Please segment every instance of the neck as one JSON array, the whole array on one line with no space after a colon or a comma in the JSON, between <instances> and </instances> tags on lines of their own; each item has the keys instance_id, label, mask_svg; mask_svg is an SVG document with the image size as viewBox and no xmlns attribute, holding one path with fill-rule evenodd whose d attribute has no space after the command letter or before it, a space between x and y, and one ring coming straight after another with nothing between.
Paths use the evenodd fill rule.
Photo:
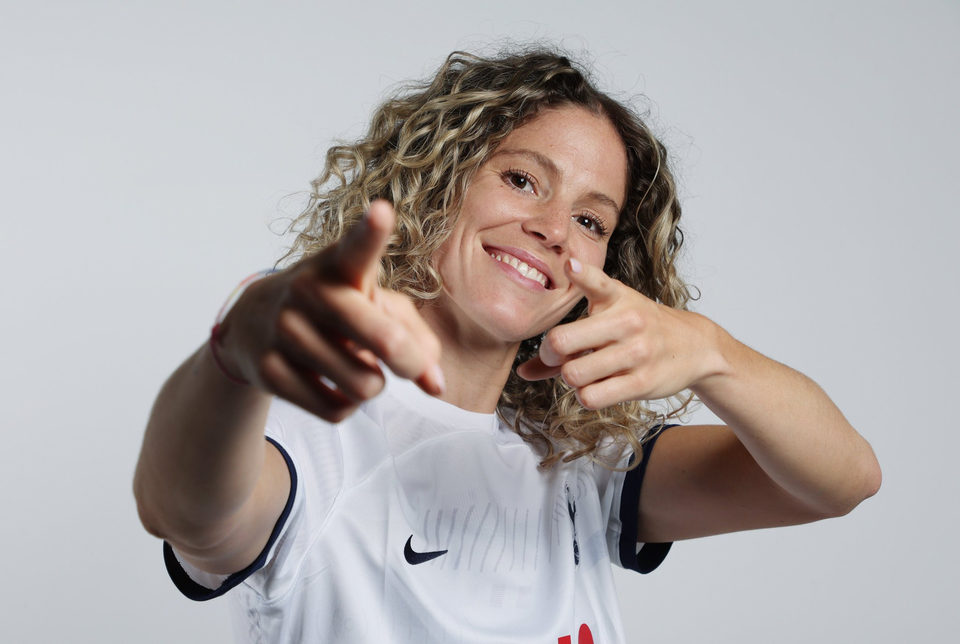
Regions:
<instances>
[{"instance_id":1,"label":"neck","mask_svg":"<svg viewBox=\"0 0 960 644\"><path fill-rule=\"evenodd\" d=\"M511 370L520 342L509 343L491 338L479 332L473 332L457 324L452 317L444 315L440 307L427 305L419 309L424 319L438 337L442 347L440 363L446 382L446 390L437 398L468 411L483 413L494 413Z\"/></svg>"}]
</instances>

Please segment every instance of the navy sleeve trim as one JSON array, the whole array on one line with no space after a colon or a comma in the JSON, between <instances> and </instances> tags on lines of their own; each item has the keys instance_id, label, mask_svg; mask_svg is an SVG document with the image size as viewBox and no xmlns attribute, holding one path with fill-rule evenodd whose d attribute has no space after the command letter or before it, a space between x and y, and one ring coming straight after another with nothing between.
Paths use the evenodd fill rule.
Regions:
<instances>
[{"instance_id":1,"label":"navy sleeve trim","mask_svg":"<svg viewBox=\"0 0 960 644\"><path fill-rule=\"evenodd\" d=\"M297 473L292 460L287 452L271 437L265 438L278 449L285 461L290 474L291 484L290 492L285 506L272 531L267 543L259 555L249 566L238 572L232 574L224 580L220 587L214 590L202 586L189 577L178 561L170 544L165 541L163 545L164 559L168 573L171 579L184 596L195 601L206 601L221 596L242 582L265 565L268 553L278 538L293 508L297 487Z\"/></svg>"},{"instance_id":2,"label":"navy sleeve trim","mask_svg":"<svg viewBox=\"0 0 960 644\"><path fill-rule=\"evenodd\" d=\"M662 563L673 543L645 543L638 554L637 550L638 516L640 490L652 449L660 436L668 429L677 425L666 425L648 441L642 445L642 460L639 466L626 473L621 494L620 518L622 525L619 546L621 565L625 568L644 574L650 573ZM632 466L636 455L631 455L629 463Z\"/></svg>"}]
</instances>

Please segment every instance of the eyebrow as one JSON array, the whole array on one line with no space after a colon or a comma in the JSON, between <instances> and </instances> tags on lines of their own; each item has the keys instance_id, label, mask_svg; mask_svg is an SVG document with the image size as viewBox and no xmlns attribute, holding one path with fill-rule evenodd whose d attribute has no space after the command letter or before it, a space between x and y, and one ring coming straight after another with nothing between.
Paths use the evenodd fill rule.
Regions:
<instances>
[{"instance_id":1,"label":"eyebrow","mask_svg":"<svg viewBox=\"0 0 960 644\"><path fill-rule=\"evenodd\" d=\"M502 149L494 152L493 157L504 155L517 155L526 157L546 168L547 171L559 178L562 178L563 174L559 167L548 157L538 152L527 149ZM604 205L612 209L619 219L621 208L614 199L604 193L597 191L591 191L586 196L591 199Z\"/></svg>"}]
</instances>

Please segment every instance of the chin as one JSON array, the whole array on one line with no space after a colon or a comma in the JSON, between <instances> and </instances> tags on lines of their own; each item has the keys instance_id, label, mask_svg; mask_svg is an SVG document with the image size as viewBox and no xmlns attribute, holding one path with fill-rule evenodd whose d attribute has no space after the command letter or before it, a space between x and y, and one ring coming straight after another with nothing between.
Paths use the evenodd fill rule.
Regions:
<instances>
[{"instance_id":1,"label":"chin","mask_svg":"<svg viewBox=\"0 0 960 644\"><path fill-rule=\"evenodd\" d=\"M512 311L503 311L503 315L492 316L487 318L484 325L494 336L508 344L515 344L539 335L553 327L556 323L545 324L542 320L524 319L524 316Z\"/></svg>"},{"instance_id":2,"label":"chin","mask_svg":"<svg viewBox=\"0 0 960 644\"><path fill-rule=\"evenodd\" d=\"M504 298L502 293L474 293L467 297L453 298L446 292L443 302L439 302L439 309L449 311L459 322L454 324L463 329L472 328L479 333L504 344L512 345L542 334L557 324L564 317L556 312L536 311L528 304L519 299Z\"/></svg>"}]
</instances>

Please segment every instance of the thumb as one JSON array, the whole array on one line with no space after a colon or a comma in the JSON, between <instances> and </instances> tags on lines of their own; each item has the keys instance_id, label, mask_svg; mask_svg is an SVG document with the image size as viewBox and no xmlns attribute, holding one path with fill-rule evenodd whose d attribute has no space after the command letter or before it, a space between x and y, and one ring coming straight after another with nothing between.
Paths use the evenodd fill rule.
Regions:
<instances>
[{"instance_id":1,"label":"thumb","mask_svg":"<svg viewBox=\"0 0 960 644\"><path fill-rule=\"evenodd\" d=\"M392 205L384 200L377 200L372 204L362 220L352 227L333 249L329 260L337 274L346 282L358 288L375 284L378 266L395 228L396 216Z\"/></svg>"},{"instance_id":2,"label":"thumb","mask_svg":"<svg viewBox=\"0 0 960 644\"><path fill-rule=\"evenodd\" d=\"M518 366L517 373L523 379L529 381L535 381L542 380L554 377L560 374L561 370L561 366L552 366L546 365L538 355Z\"/></svg>"}]
</instances>

